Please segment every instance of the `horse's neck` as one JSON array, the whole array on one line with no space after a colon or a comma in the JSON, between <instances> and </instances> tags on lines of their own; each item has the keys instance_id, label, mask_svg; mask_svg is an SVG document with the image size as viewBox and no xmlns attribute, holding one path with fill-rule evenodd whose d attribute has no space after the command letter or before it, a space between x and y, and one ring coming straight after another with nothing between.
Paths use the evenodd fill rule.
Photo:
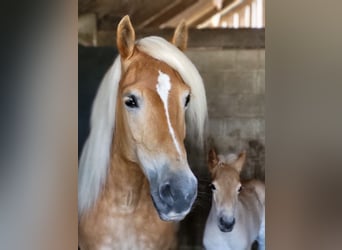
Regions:
<instances>
[{"instance_id":1,"label":"horse's neck","mask_svg":"<svg viewBox=\"0 0 342 250\"><path fill-rule=\"evenodd\" d=\"M214 223L216 223L217 209L216 204L213 198L212 197L212 201L211 208L209 214L209 216L208 220L215 221Z\"/></svg>"},{"instance_id":2,"label":"horse's neck","mask_svg":"<svg viewBox=\"0 0 342 250\"><path fill-rule=\"evenodd\" d=\"M146 196L147 192L146 191L147 186L146 183L146 179L138 164L130 162L122 157L118 154L114 153L112 156L106 186L106 190L108 194L109 201L113 206L118 208L121 212L129 212L134 211L138 204L141 199L145 198L140 196Z\"/></svg>"},{"instance_id":3,"label":"horse's neck","mask_svg":"<svg viewBox=\"0 0 342 250\"><path fill-rule=\"evenodd\" d=\"M239 197L237 205L237 211L236 216L240 216L245 217L247 213L248 214L250 215L248 216L255 219L258 218L262 215L262 205L258 198L256 193L252 190L245 190L244 192L239 195Z\"/></svg>"}]
</instances>

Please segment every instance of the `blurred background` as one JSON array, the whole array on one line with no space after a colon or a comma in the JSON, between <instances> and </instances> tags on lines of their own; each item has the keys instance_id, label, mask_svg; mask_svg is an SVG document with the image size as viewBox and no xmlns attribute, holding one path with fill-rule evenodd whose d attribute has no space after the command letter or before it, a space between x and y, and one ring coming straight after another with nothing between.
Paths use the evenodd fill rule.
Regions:
<instances>
[{"instance_id":1,"label":"blurred background","mask_svg":"<svg viewBox=\"0 0 342 250\"><path fill-rule=\"evenodd\" d=\"M185 20L188 26L194 29L204 29L233 28L237 29L244 28L265 28L264 0L173 0L175 1L162 0L158 1L144 0L139 1L135 0L81 0L78 1L79 31L79 42L84 45L101 46L115 45L113 37L118 23L123 16L128 14L135 25L135 28L138 33L149 33L152 31L163 30L176 27L181 20ZM157 32L162 34L162 31Z\"/></svg>"},{"instance_id":2,"label":"blurred background","mask_svg":"<svg viewBox=\"0 0 342 250\"><path fill-rule=\"evenodd\" d=\"M341 249L342 207L341 195L342 157L341 119L342 39L342 2L334 0L320 1L316 0L304 1L289 0L285 1L266 1L266 37L264 28L246 27L231 28L214 25L212 29L191 27L188 53L205 78L205 72L215 72L216 79L209 81L205 79L211 123L218 121L226 135L218 136L216 131L210 126L210 137L221 152L227 151L226 146L247 145L252 138L260 147L252 158L250 153L245 175L263 178L263 152L265 134L254 126L242 133L229 133L233 123L224 123L224 119L213 118L223 114L215 112L214 107L219 107L230 114L222 116L233 121L239 119L246 124L253 119L260 121L263 128L265 113L267 118L266 137L267 192L266 219L267 248L280 250L295 249L304 250ZM171 3L143 1L106 1L116 7L110 11L91 1L34 1L4 1L1 9L0 84L0 235L1 249L54 250L77 248L77 166L77 153L82 147L82 130L89 122L82 122L87 98L91 99L104 73L108 68L116 55L115 40L116 22L108 22L113 28L105 30L100 20L105 12L119 19L122 15L136 13L154 15L155 11L149 12L154 4L166 5ZM219 83L228 88L223 91L232 90L232 82L239 86L248 82L248 75L259 74L260 81L249 81L264 86L264 58L265 36L267 45L266 56L266 77L267 87L266 100L263 92L258 96L267 104L263 106L252 105L252 101L242 109L262 107L258 114L232 112L226 102L240 95L229 93L222 99L213 100L210 86ZM183 249L199 249L204 218L209 208L210 194L204 184L208 180L204 159L198 160L202 165L191 164L195 173L200 179L200 187L206 195L200 194L194 209L181 226L181 241ZM138 36L151 33L171 38L171 28L157 26L139 30ZM223 0L221 9L211 0L196 2L173 13L180 14L199 3L207 2L209 10L219 12L228 4ZM206 53L216 57L230 52L234 57L222 56L230 66L221 67L219 60L207 57L201 61L195 59ZM244 81L238 73L234 80L223 80L223 72L246 72ZM239 90L241 96L254 97L250 89L244 87ZM91 16L88 26L82 20L87 15ZM254 131L260 138L248 135L246 131ZM135 28L143 23L132 19ZM250 60L256 52L260 61ZM87 77L95 83L87 85ZM194 148L190 148L189 153L193 155ZM77 80L77 64L80 68ZM90 73L83 72L88 66Z\"/></svg>"},{"instance_id":3,"label":"blurred background","mask_svg":"<svg viewBox=\"0 0 342 250\"><path fill-rule=\"evenodd\" d=\"M79 80L79 126L79 155L89 131L90 108L98 87L104 74L112 64L117 55L116 44L116 28L118 23L125 14L129 15L136 32L137 39L150 35L158 35L170 41L174 30L181 20L185 20L189 28L189 40L186 54L196 66L202 76L205 85L208 105L209 119L207 143L204 150L187 142L188 157L191 168L199 180L199 196L192 211L181 224L180 233L180 249L201 249L203 232L205 221L211 205L211 192L208 187L210 179L206 164L207 154L210 147L215 147L220 154L237 153L245 149L248 156L242 176L243 179L257 178L265 181L265 9L264 0L177 0L173 1L165 0L144 0L140 1L132 0L80 0L78 4Z\"/></svg>"}]
</instances>

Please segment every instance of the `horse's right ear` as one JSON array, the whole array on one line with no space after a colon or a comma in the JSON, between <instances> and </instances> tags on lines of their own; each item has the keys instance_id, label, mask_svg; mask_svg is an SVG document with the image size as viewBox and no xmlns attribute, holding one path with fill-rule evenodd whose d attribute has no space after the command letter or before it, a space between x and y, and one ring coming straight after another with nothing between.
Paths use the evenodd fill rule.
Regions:
<instances>
[{"instance_id":1,"label":"horse's right ear","mask_svg":"<svg viewBox=\"0 0 342 250\"><path fill-rule=\"evenodd\" d=\"M208 167L210 172L214 172L213 171L217 165L218 163L218 158L216 152L214 148L210 149L208 156Z\"/></svg>"},{"instance_id":2,"label":"horse's right ear","mask_svg":"<svg viewBox=\"0 0 342 250\"><path fill-rule=\"evenodd\" d=\"M244 151L240 153L237 159L233 164L232 162L232 167L233 167L240 173L242 169L246 159L246 151Z\"/></svg>"},{"instance_id":3,"label":"horse's right ear","mask_svg":"<svg viewBox=\"0 0 342 250\"><path fill-rule=\"evenodd\" d=\"M118 25L117 30L117 46L120 54L123 59L127 59L132 56L133 52L134 52L135 40L135 32L128 15L125 15L121 20Z\"/></svg>"}]
</instances>

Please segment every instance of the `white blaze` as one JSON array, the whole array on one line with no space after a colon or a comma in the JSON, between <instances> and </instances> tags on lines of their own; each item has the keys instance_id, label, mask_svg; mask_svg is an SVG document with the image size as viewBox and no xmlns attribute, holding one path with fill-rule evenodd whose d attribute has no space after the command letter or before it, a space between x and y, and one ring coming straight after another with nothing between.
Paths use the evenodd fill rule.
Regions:
<instances>
[{"instance_id":1,"label":"white blaze","mask_svg":"<svg viewBox=\"0 0 342 250\"><path fill-rule=\"evenodd\" d=\"M166 74L162 73L164 72L159 71L158 82L156 86L157 92L159 95L164 105L164 107L166 115L167 122L170 134L172 138L177 151L179 155L180 156L181 156L181 152L180 147L177 140L176 139L174 131L171 124L168 109L168 98L169 92L171 88L170 77Z\"/></svg>"}]
</instances>

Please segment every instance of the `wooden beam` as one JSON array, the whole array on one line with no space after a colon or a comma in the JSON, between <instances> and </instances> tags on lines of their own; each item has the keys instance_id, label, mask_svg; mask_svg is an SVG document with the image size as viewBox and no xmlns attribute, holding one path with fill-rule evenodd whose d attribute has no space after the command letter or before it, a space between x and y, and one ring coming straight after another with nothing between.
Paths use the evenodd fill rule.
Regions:
<instances>
[{"instance_id":1,"label":"wooden beam","mask_svg":"<svg viewBox=\"0 0 342 250\"><path fill-rule=\"evenodd\" d=\"M171 1L171 5L170 3L169 5L164 7L159 13L157 13L151 17L138 26L138 29L146 28L150 27L159 27L161 24L166 22L185 9L186 9L191 6L199 0L174 0L176 1Z\"/></svg>"},{"instance_id":2,"label":"wooden beam","mask_svg":"<svg viewBox=\"0 0 342 250\"><path fill-rule=\"evenodd\" d=\"M214 15L219 11L216 7L212 1L204 0L198 0L196 3L189 7L190 8L185 9L177 15L160 26L161 28L174 27L181 21L179 20L185 19L187 23L190 27L194 27L198 24L209 18L210 18ZM224 8L228 5L232 3L234 0L223 0L222 4L222 8Z\"/></svg>"},{"instance_id":3,"label":"wooden beam","mask_svg":"<svg viewBox=\"0 0 342 250\"><path fill-rule=\"evenodd\" d=\"M191 24L194 27L201 23L205 20L211 19L211 18L219 12L221 11L219 10L214 7L215 8L211 8L206 14L201 16L193 21ZM223 10L225 8L234 2L234 0L223 0L222 7Z\"/></svg>"},{"instance_id":4,"label":"wooden beam","mask_svg":"<svg viewBox=\"0 0 342 250\"><path fill-rule=\"evenodd\" d=\"M245 6L247 4L249 4L253 1L251 0L246 0L248 1L240 0L233 0L235 1L231 1L221 9L223 10L218 11L216 14L218 14L222 16L228 15L233 12L237 11L241 8ZM206 17L201 20L196 24L198 28L204 28L209 27L209 23L211 22L211 17L209 16Z\"/></svg>"},{"instance_id":5,"label":"wooden beam","mask_svg":"<svg viewBox=\"0 0 342 250\"><path fill-rule=\"evenodd\" d=\"M182 19L186 20L187 25L191 25L189 24L191 23L193 18L199 15L202 15L203 11L205 13L213 7L213 3L211 1L205 0L198 0L196 3L186 9L185 9L181 11L171 19L161 24L160 28L175 28Z\"/></svg>"},{"instance_id":6,"label":"wooden beam","mask_svg":"<svg viewBox=\"0 0 342 250\"><path fill-rule=\"evenodd\" d=\"M213 48L244 49L265 48L265 29L189 29L189 35L188 48L190 49ZM151 29L147 30L143 30L136 33L137 40L138 39L146 36L155 35L163 37L168 40L171 40L174 30L175 29ZM112 31L98 31L98 46L105 46L116 47L116 33Z\"/></svg>"}]
</instances>

